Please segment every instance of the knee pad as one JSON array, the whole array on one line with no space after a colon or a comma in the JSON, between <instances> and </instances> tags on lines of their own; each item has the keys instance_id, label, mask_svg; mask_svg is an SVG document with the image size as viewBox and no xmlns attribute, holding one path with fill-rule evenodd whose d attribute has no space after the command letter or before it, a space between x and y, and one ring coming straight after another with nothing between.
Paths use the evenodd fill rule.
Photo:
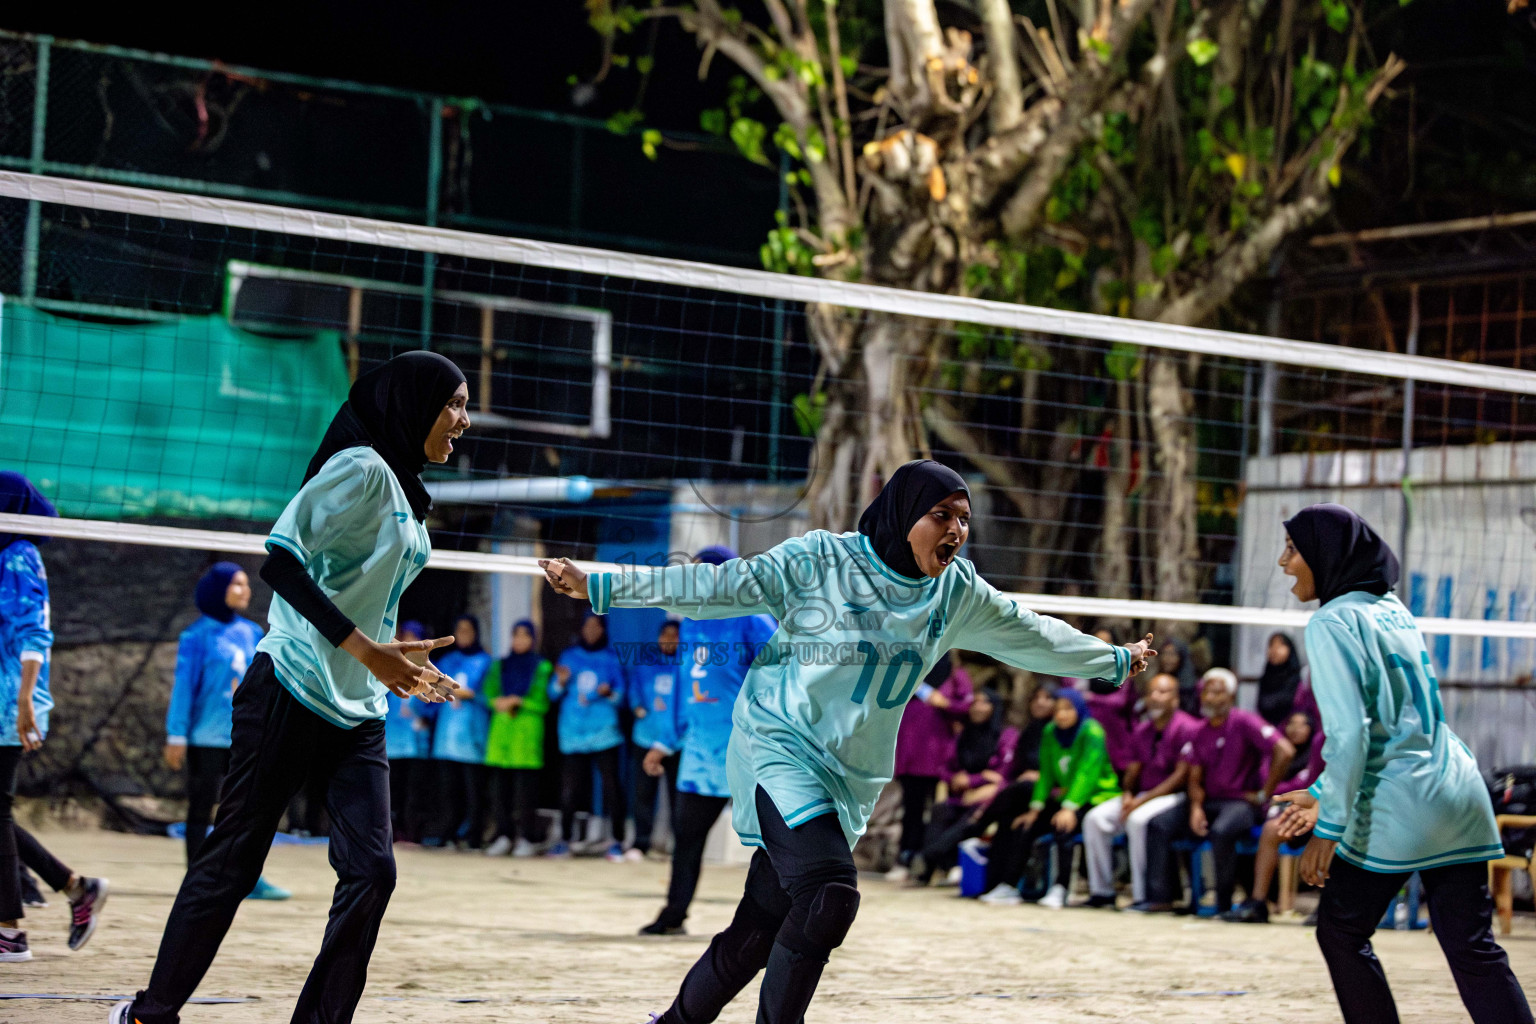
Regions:
<instances>
[{"instance_id":1,"label":"knee pad","mask_svg":"<svg viewBox=\"0 0 1536 1024\"><path fill-rule=\"evenodd\" d=\"M854 886L842 883L827 883L820 887L811 903L803 928L806 939L817 947L823 948L829 951L841 945L854 922L861 900L860 894Z\"/></svg>"}]
</instances>

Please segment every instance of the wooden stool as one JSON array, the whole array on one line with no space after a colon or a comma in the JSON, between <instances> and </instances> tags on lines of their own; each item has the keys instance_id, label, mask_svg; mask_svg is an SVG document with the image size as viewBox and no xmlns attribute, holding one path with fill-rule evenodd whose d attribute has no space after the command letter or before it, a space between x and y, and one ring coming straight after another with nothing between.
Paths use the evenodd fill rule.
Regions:
<instances>
[{"instance_id":1,"label":"wooden stool","mask_svg":"<svg viewBox=\"0 0 1536 1024\"><path fill-rule=\"evenodd\" d=\"M1513 904L1512 883L1514 870L1531 871L1531 861L1526 857L1508 855L1489 862L1490 886L1493 896L1501 934L1507 936L1512 932ZM1501 835L1505 828L1522 828L1536 826L1536 816L1520 815L1496 815L1496 823Z\"/></svg>"}]
</instances>

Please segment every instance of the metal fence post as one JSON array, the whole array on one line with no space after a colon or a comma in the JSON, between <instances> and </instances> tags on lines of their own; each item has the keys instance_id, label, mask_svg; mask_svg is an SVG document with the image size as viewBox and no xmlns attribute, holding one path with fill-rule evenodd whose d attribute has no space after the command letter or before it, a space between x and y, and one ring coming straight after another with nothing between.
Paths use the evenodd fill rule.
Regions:
<instances>
[{"instance_id":1,"label":"metal fence post","mask_svg":"<svg viewBox=\"0 0 1536 1024\"><path fill-rule=\"evenodd\" d=\"M52 37L40 34L37 38L34 83L34 100L30 162L30 173L39 174L43 173ZM36 297L40 250L40 203L36 200L29 200L27 218L24 230L21 289L23 300L29 302Z\"/></svg>"},{"instance_id":2,"label":"metal fence post","mask_svg":"<svg viewBox=\"0 0 1536 1024\"><path fill-rule=\"evenodd\" d=\"M429 99L430 107L428 121L429 137L428 170L425 222L427 226L436 226L438 221L440 188L442 171L442 137L441 114L443 102L440 98L433 97ZM421 349L430 349L433 329L433 314L435 275L437 258L435 253L424 253L423 266L423 288L421 322Z\"/></svg>"}]
</instances>

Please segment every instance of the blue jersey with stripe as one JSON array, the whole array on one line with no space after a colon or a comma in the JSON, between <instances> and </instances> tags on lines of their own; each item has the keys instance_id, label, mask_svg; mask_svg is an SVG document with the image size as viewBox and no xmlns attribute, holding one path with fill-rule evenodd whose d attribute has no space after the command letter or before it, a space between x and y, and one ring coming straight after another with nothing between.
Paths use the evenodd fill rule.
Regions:
<instances>
[{"instance_id":1,"label":"blue jersey with stripe","mask_svg":"<svg viewBox=\"0 0 1536 1024\"><path fill-rule=\"evenodd\" d=\"M1414 618L1395 596L1353 592L1331 600L1314 615L1305 629L1305 645L1311 669L1311 683L1323 720L1325 770L1309 790L1320 801L1315 835L1338 842L1337 855L1364 869L1392 874L1504 856L1488 792L1473 755L1447 724L1431 661Z\"/></svg>"},{"instance_id":2,"label":"blue jersey with stripe","mask_svg":"<svg viewBox=\"0 0 1536 1024\"><path fill-rule=\"evenodd\" d=\"M659 607L691 618L717 619L767 613L779 625L750 668L735 704L727 767L735 827L744 844L762 845L753 796L761 785L791 828L834 811L850 844L863 832L879 792L892 776L896 736L906 703L925 674L954 647L986 653L1017 667L1059 676L1126 679L1130 652L1088 636L1059 621L1026 610L982 580L968 561L958 558L936 579L909 579L885 566L862 534L815 531L751 558L591 575L589 589L593 609L601 614L611 607Z\"/></svg>"},{"instance_id":3,"label":"blue jersey with stripe","mask_svg":"<svg viewBox=\"0 0 1536 1024\"><path fill-rule=\"evenodd\" d=\"M757 652L772 639L777 624L766 614L717 620L685 620L681 627L680 638L687 665L682 684L682 717L681 752L677 786L680 791L715 797L730 796L726 765L736 701Z\"/></svg>"},{"instance_id":4,"label":"blue jersey with stripe","mask_svg":"<svg viewBox=\"0 0 1536 1024\"><path fill-rule=\"evenodd\" d=\"M38 732L46 737L53 702L50 691L51 648L54 638L51 628L51 610L46 569L37 546L29 540L17 539L0 551L0 746L21 746L21 741L16 728L23 662L30 661L41 663L32 694L32 704Z\"/></svg>"},{"instance_id":5,"label":"blue jersey with stripe","mask_svg":"<svg viewBox=\"0 0 1536 1024\"><path fill-rule=\"evenodd\" d=\"M232 698L247 669L262 636L261 627L237 614L226 624L204 614L183 632L179 639L176 671L166 719L167 743L227 749L231 744L232 716Z\"/></svg>"},{"instance_id":6,"label":"blue jersey with stripe","mask_svg":"<svg viewBox=\"0 0 1536 1024\"><path fill-rule=\"evenodd\" d=\"M662 749L668 753L675 751L679 743L680 725L679 687L681 670L680 659L676 653L670 656L661 654L657 645L647 645L637 664L630 664L628 671L629 705L634 718L631 740L638 747Z\"/></svg>"},{"instance_id":7,"label":"blue jersey with stripe","mask_svg":"<svg viewBox=\"0 0 1536 1024\"><path fill-rule=\"evenodd\" d=\"M437 668L443 674L455 680L461 687L474 693L472 698L447 701L437 706L431 755L433 759L472 764L484 763L490 719L490 708L483 692L483 683L492 663L492 657L485 650L469 654L454 647L437 659Z\"/></svg>"},{"instance_id":8,"label":"blue jersey with stripe","mask_svg":"<svg viewBox=\"0 0 1536 1024\"><path fill-rule=\"evenodd\" d=\"M549 698L560 703L557 730L558 745L562 754L585 754L598 752L621 745L624 739L620 727L619 709L626 694L626 677L617 654L608 646L591 652L577 645L566 650L559 658L548 685ZM599 692L604 684L610 688L606 696ZM561 679L561 668L567 670L567 678Z\"/></svg>"},{"instance_id":9,"label":"blue jersey with stripe","mask_svg":"<svg viewBox=\"0 0 1536 1024\"><path fill-rule=\"evenodd\" d=\"M362 633L381 643L393 642L399 597L427 563L431 546L425 525L415 519L407 497L382 457L371 447L351 447L335 454L290 501L266 540L268 551L280 547L292 552L321 589ZM274 595L269 612L270 632L256 648L272 657L279 681L302 704L336 726L349 728L387 715L386 690L353 656L333 645L283 599Z\"/></svg>"}]
</instances>

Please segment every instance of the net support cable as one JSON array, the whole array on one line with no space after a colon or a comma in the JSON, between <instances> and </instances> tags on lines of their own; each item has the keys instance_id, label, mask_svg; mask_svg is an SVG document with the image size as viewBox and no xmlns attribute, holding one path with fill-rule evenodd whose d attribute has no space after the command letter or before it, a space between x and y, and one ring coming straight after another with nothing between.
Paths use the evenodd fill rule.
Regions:
<instances>
[{"instance_id":1,"label":"net support cable","mask_svg":"<svg viewBox=\"0 0 1536 1024\"><path fill-rule=\"evenodd\" d=\"M1161 349L1536 396L1536 372L1454 361L972 298L821 279L457 230L20 172L0 171L0 197L142 216L424 252L794 302L809 303ZM1239 625L1302 627L1312 615L1307 610L1016 593L1008 595L1036 612ZM263 535L104 521L0 515L0 530L26 535L264 555ZM534 557L445 550L434 552L429 565L438 569L542 576ZM1536 639L1536 622L1419 617L1421 631L1434 635ZM623 571L623 565L577 561L587 571Z\"/></svg>"}]
</instances>

